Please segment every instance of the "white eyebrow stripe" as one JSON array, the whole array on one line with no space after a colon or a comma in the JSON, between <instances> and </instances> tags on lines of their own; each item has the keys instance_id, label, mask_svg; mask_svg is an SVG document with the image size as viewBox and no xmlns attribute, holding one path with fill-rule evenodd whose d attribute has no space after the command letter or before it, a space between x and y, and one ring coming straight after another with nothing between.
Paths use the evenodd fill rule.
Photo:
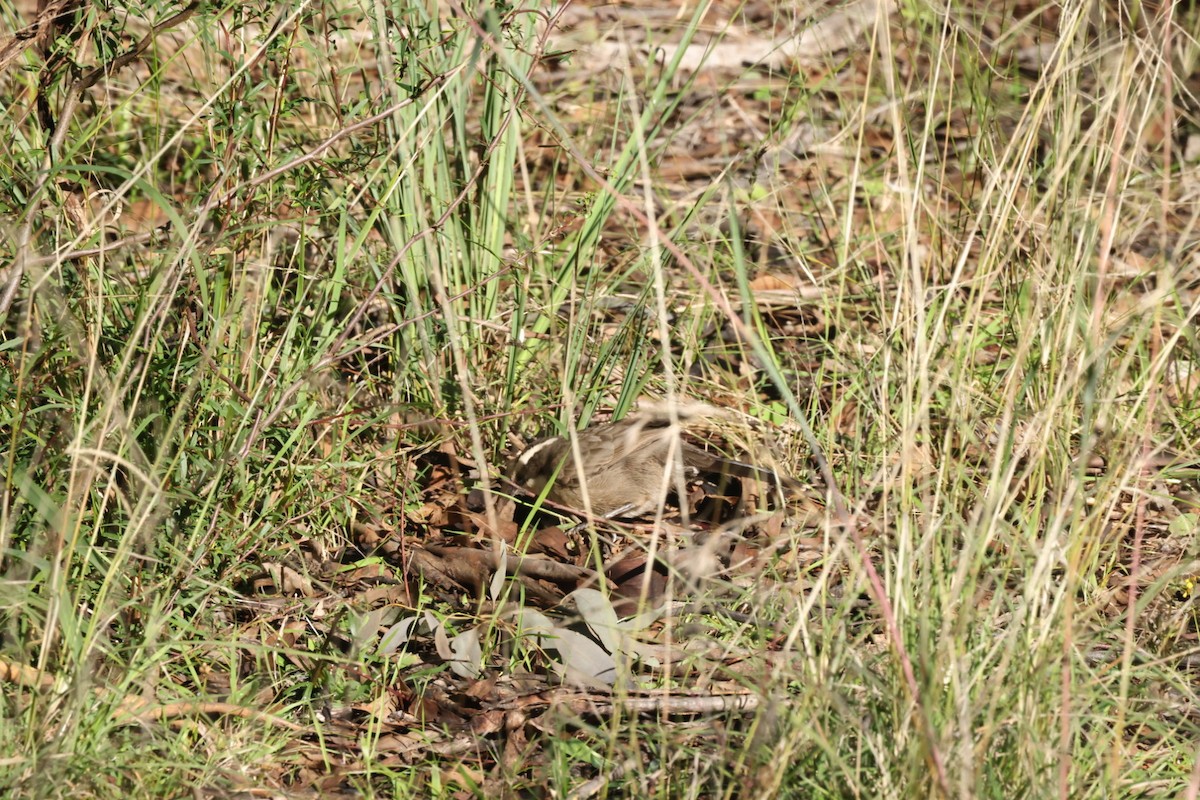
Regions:
<instances>
[{"instance_id":1,"label":"white eyebrow stripe","mask_svg":"<svg viewBox=\"0 0 1200 800\"><path fill-rule=\"evenodd\" d=\"M522 465L527 465L532 458L539 452L544 449L561 441L561 437L551 437L529 448L518 457L518 462Z\"/></svg>"}]
</instances>

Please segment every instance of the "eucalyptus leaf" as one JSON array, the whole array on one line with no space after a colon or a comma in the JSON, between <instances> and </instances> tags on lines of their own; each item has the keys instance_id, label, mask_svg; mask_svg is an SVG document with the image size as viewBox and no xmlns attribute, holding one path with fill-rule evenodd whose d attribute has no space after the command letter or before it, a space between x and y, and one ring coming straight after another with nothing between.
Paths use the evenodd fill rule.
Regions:
<instances>
[{"instance_id":1,"label":"eucalyptus leaf","mask_svg":"<svg viewBox=\"0 0 1200 800\"><path fill-rule=\"evenodd\" d=\"M621 645L625 635L611 602L607 596L598 590L586 588L574 590L568 597L574 600L576 608L587 625L610 653L616 653L622 649Z\"/></svg>"}]
</instances>

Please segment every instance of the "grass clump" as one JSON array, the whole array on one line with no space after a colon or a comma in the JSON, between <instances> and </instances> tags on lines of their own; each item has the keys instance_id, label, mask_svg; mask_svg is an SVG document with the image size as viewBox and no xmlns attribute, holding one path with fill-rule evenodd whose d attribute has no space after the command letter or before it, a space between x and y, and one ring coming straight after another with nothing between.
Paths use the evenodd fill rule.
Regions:
<instances>
[{"instance_id":1,"label":"grass clump","mask_svg":"<svg viewBox=\"0 0 1200 800\"><path fill-rule=\"evenodd\" d=\"M0 143L0 571L0 783L11 796L171 796L190 791L351 791L376 796L918 797L1195 795L1196 533L1194 340L1195 12L1182 6L1136 9L1072 1L1043 7L853 3L792 20L771 5L673 10L495 5L87 5L45 14L22 0L1 0L0 102L6 135ZM696 397L741 413L779 464L825 490L826 507L774 517L744 535L715 574L690 579L689 605L606 634L557 577L526 580L516 541L560 569L589 570L600 544L514 508L496 469L514 446L542 432L621 415L643 398ZM576 633L625 670L613 689L557 683Z\"/></svg>"}]
</instances>

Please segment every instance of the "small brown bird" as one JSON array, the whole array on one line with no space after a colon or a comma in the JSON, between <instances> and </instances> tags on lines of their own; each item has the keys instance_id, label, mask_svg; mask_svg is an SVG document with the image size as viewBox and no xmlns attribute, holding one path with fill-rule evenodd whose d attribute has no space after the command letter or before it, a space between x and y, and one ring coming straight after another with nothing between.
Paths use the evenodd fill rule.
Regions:
<instances>
[{"instance_id":1,"label":"small brown bird","mask_svg":"<svg viewBox=\"0 0 1200 800\"><path fill-rule=\"evenodd\" d=\"M756 479L790 488L800 484L764 468L722 457L682 440L669 414L653 413L595 426L577 433L580 461L574 458L570 438L555 435L532 444L510 462L508 473L514 483L537 495L550 484L546 497L555 503L582 511L587 506L594 515L609 518L635 518L657 510L666 497L702 475ZM682 410L675 418L686 422L695 415Z\"/></svg>"}]
</instances>

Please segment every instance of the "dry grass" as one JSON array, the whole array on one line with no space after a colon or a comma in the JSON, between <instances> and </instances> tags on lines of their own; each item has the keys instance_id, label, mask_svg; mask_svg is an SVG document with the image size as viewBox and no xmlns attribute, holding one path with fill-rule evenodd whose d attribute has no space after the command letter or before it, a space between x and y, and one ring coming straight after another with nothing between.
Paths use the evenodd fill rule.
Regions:
<instances>
[{"instance_id":1,"label":"dry grass","mask_svg":"<svg viewBox=\"0 0 1200 800\"><path fill-rule=\"evenodd\" d=\"M373 5L72 7L56 19L1 0L0 96L6 135L0 142L0 436L1 784L10 796L175 796L188 791L431 797L1131 797L1200 795L1197 738L1196 340L1197 14L1185 4L1027 3L907 3L569 6L554 10ZM514 445L544 431L623 414L639 400L681 397L730 408L783 468L811 479L828 500L742 522L705 543L669 526L579 531L513 505L495 470ZM610 601L575 591L608 556L613 594L676 602L656 617L616 622ZM612 688L588 678L597 664L613 670ZM647 548L669 565L647 571Z\"/></svg>"}]
</instances>

